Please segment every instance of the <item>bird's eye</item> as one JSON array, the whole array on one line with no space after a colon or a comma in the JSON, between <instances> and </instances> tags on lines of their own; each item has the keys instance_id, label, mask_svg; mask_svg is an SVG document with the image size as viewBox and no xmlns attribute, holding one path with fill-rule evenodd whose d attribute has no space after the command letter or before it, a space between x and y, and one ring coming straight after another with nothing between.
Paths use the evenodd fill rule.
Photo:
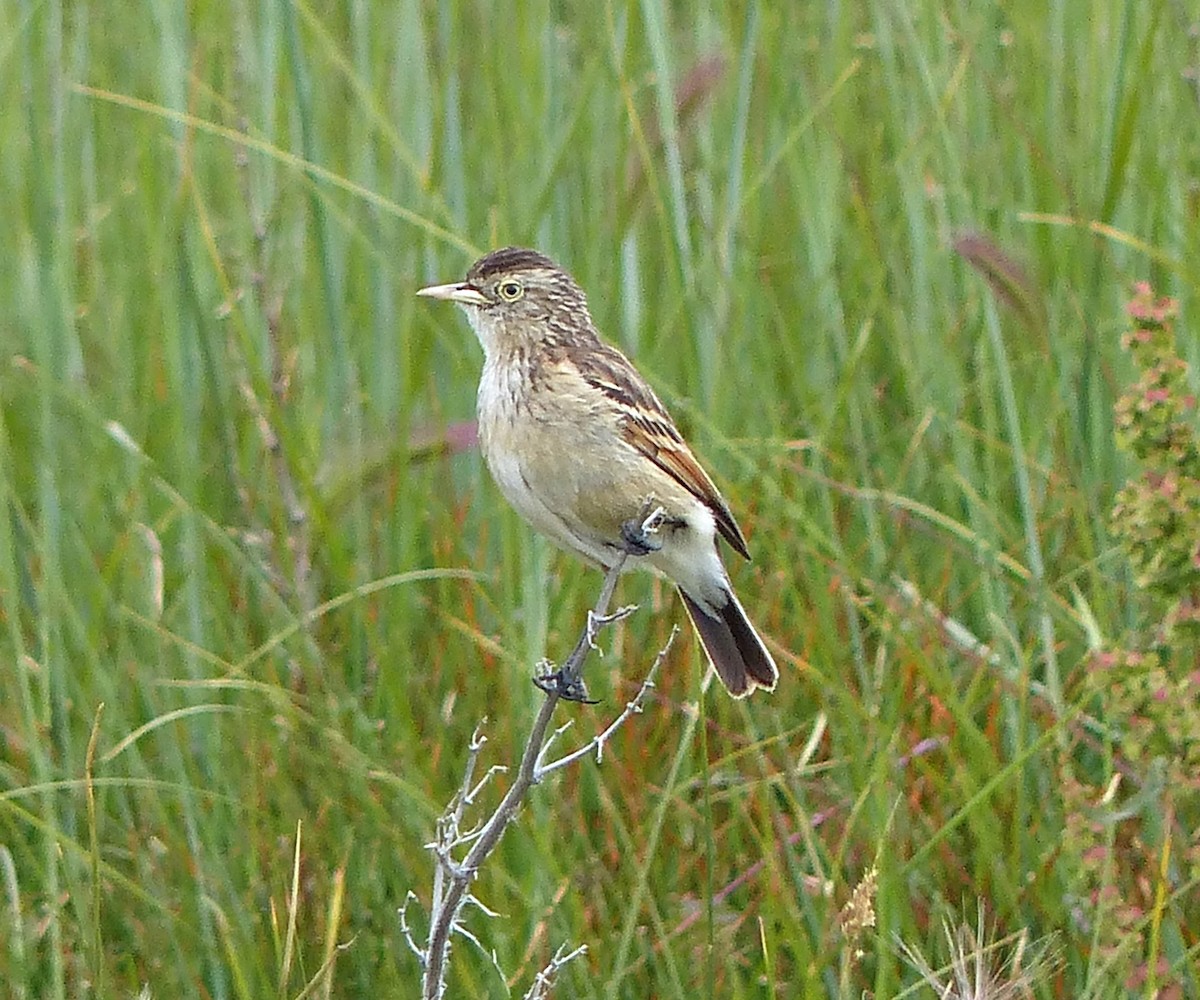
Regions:
<instances>
[{"instance_id":1,"label":"bird's eye","mask_svg":"<svg viewBox=\"0 0 1200 1000\"><path fill-rule=\"evenodd\" d=\"M499 283L496 290L502 299L511 302L515 301L521 297L523 293L523 286L518 282L514 280L506 280Z\"/></svg>"}]
</instances>

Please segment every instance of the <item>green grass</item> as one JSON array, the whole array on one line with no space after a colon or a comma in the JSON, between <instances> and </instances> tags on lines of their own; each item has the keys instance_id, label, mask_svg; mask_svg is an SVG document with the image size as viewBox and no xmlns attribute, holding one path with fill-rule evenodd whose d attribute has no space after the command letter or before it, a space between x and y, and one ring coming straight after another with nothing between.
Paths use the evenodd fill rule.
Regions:
<instances>
[{"instance_id":1,"label":"green grass","mask_svg":"<svg viewBox=\"0 0 1200 1000\"><path fill-rule=\"evenodd\" d=\"M1106 524L1113 494L1130 469L1113 442L1111 407L1131 369L1118 344L1129 281L1145 277L1181 300L1181 330L1196 330L1200 235L1195 19L1183 2L842 4L488 3L106 5L50 1L0 5L0 260L0 982L12 997L213 997L414 995L419 974L395 915L410 888L428 902L432 823L459 782L471 730L488 717L486 764L512 762L535 710L534 661L567 654L601 578L529 536L458 432L471 415L480 354L461 316L413 298L420 284L461 276L475 253L502 243L536 244L575 272L606 334L634 354L715 474L750 537L755 562L733 569L744 604L773 640L784 672L777 693L736 704L713 692L697 716L701 659L690 634L675 643L653 704L619 734L606 758L541 786L475 889L503 918L468 922L521 994L561 943L590 949L564 971L560 996L891 997L920 981L898 940L943 963L942 917L984 908L997 934L1053 935L1059 968L1037 984L1037 997L1151 996L1128 972L1161 956L1168 979L1195 998L1200 908L1182 796L1124 758L1119 725L1088 727L1097 706L1088 653L1126 641L1150 619ZM617 597L643 604L590 667L601 708L571 711L582 740L630 696L681 611L671 592L635 576ZM1026 268L1045 322L1028 328L951 247L964 230L982 231ZM874 863L876 923L852 958L839 933L838 911ZM453 954L451 996L504 995L492 962L460 939ZM1098 877L1080 855L1103 843L1123 847ZM1124 895L1120 914L1094 901L1108 887ZM1125 777L1114 804L1098 800L1115 773ZM947 624L989 647L975 656Z\"/></svg>"}]
</instances>

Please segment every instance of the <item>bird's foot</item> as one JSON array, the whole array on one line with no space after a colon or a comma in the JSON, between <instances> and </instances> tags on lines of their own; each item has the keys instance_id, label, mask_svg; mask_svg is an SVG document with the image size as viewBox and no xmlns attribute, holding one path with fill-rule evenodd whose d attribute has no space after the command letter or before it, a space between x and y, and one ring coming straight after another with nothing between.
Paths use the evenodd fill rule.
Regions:
<instances>
[{"instance_id":1,"label":"bird's foot","mask_svg":"<svg viewBox=\"0 0 1200 1000\"><path fill-rule=\"evenodd\" d=\"M644 509L643 514L622 524L621 535L627 553L634 556L645 556L662 549L663 542L659 535L660 529L670 521L664 509L660 506L654 506L650 509L654 501L650 501Z\"/></svg>"},{"instance_id":2,"label":"bird's foot","mask_svg":"<svg viewBox=\"0 0 1200 1000\"><path fill-rule=\"evenodd\" d=\"M556 695L563 700L586 704L597 704L598 700L590 699L585 682L577 672L570 672L559 668L545 671L534 676L533 683L543 692ZM547 662L546 667L553 666Z\"/></svg>"}]
</instances>

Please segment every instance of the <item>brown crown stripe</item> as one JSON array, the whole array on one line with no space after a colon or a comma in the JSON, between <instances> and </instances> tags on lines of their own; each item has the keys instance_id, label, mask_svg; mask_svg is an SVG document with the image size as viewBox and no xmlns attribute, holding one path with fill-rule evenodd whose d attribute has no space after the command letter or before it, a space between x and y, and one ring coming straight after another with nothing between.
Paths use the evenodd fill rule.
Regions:
<instances>
[{"instance_id":1,"label":"brown crown stripe","mask_svg":"<svg viewBox=\"0 0 1200 1000\"><path fill-rule=\"evenodd\" d=\"M468 274L468 281L484 280L496 274L533 268L559 270L555 263L539 252L517 247L506 247L490 253L477 261Z\"/></svg>"}]
</instances>

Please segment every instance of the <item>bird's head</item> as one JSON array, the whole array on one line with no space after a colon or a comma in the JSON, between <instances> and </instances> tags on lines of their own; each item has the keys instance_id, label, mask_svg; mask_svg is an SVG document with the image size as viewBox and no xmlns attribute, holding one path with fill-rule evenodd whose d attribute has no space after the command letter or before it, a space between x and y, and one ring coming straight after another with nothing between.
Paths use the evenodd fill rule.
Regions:
<instances>
[{"instance_id":1,"label":"bird's head","mask_svg":"<svg viewBox=\"0 0 1200 1000\"><path fill-rule=\"evenodd\" d=\"M454 302L463 308L488 357L511 350L528 349L561 340L573 342L596 336L584 294L569 273L535 250L508 247L487 254L472 265L464 281L426 287L419 290L418 295Z\"/></svg>"}]
</instances>

